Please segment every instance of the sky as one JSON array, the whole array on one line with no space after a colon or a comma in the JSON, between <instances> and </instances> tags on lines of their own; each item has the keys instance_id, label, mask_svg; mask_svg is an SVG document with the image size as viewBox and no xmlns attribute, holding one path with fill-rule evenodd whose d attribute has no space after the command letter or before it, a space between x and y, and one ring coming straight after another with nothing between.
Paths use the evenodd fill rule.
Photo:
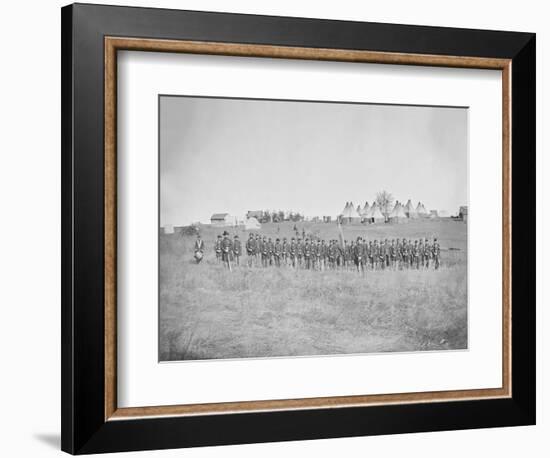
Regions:
<instances>
[{"instance_id":1,"label":"sky","mask_svg":"<svg viewBox=\"0 0 550 458\"><path fill-rule=\"evenodd\" d=\"M367 200L370 205L378 192L385 189L404 204L410 198L416 206L419 200L429 209L445 210L456 215L459 205L467 205L468 123L468 108L291 101L160 96L160 224L186 225L195 222L208 223L213 213L228 213L242 218L248 210L288 210L299 211L307 216L335 216L341 213L347 201L363 206Z\"/></svg>"}]
</instances>

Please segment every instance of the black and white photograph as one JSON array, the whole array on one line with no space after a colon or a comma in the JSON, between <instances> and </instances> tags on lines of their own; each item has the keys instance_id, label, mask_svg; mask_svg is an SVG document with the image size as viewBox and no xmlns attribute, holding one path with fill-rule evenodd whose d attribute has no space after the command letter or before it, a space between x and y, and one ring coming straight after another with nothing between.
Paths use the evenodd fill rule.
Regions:
<instances>
[{"instance_id":1,"label":"black and white photograph","mask_svg":"<svg viewBox=\"0 0 550 458\"><path fill-rule=\"evenodd\" d=\"M303 101L159 95L159 361L172 361L336 355L371 353L464 350L468 348L468 107L395 105L322 101Z\"/></svg>"}]
</instances>

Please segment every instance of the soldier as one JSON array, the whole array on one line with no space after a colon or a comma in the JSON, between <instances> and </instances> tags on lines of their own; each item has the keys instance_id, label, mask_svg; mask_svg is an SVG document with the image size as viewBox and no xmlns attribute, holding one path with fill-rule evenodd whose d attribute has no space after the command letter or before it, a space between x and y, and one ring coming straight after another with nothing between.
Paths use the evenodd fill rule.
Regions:
<instances>
[{"instance_id":1,"label":"soldier","mask_svg":"<svg viewBox=\"0 0 550 458\"><path fill-rule=\"evenodd\" d=\"M391 244L389 248L389 255L390 263L392 270L396 270L397 262L397 252L395 243L395 239L392 239Z\"/></svg>"},{"instance_id":2,"label":"soldier","mask_svg":"<svg viewBox=\"0 0 550 458\"><path fill-rule=\"evenodd\" d=\"M297 246L296 239L292 236L289 249L290 253L290 258L292 267L295 268L297 267Z\"/></svg>"},{"instance_id":3,"label":"soldier","mask_svg":"<svg viewBox=\"0 0 550 458\"><path fill-rule=\"evenodd\" d=\"M385 238L384 245L385 259L385 263L386 267L390 267L390 247L389 240Z\"/></svg>"},{"instance_id":4,"label":"soldier","mask_svg":"<svg viewBox=\"0 0 550 458\"><path fill-rule=\"evenodd\" d=\"M358 237L356 245L355 243L353 254L354 262L358 273L363 273L364 265L364 252L360 237L359 239Z\"/></svg>"},{"instance_id":5,"label":"soldier","mask_svg":"<svg viewBox=\"0 0 550 458\"><path fill-rule=\"evenodd\" d=\"M379 250L380 250L379 255L379 264L382 270L384 270L386 266L386 251L387 247L385 243L381 239Z\"/></svg>"},{"instance_id":6,"label":"soldier","mask_svg":"<svg viewBox=\"0 0 550 458\"><path fill-rule=\"evenodd\" d=\"M336 248L336 256L337 265L339 269L343 269L344 263L344 259L345 255L344 248L337 240L335 240Z\"/></svg>"},{"instance_id":7,"label":"soldier","mask_svg":"<svg viewBox=\"0 0 550 458\"><path fill-rule=\"evenodd\" d=\"M262 241L258 233L255 237L256 245L254 253L254 257L255 265L258 266L261 264Z\"/></svg>"},{"instance_id":8,"label":"soldier","mask_svg":"<svg viewBox=\"0 0 550 458\"><path fill-rule=\"evenodd\" d=\"M255 239L252 233L250 233L249 238L246 243L245 246L248 258L247 257L248 262L248 266L251 267L252 265L253 260L255 259L256 253L257 244Z\"/></svg>"},{"instance_id":9,"label":"soldier","mask_svg":"<svg viewBox=\"0 0 550 458\"><path fill-rule=\"evenodd\" d=\"M319 239L316 241L315 250L315 269L319 271L321 271L321 261L322 251L321 242Z\"/></svg>"},{"instance_id":10,"label":"soldier","mask_svg":"<svg viewBox=\"0 0 550 458\"><path fill-rule=\"evenodd\" d=\"M325 242L324 238L321 242L320 253L320 270L323 271L326 269L327 249L327 245L326 247Z\"/></svg>"},{"instance_id":11,"label":"soldier","mask_svg":"<svg viewBox=\"0 0 550 458\"><path fill-rule=\"evenodd\" d=\"M344 262L343 262L345 270L349 270L349 267L351 259L351 254L350 247L348 244L347 240L344 240L344 245L343 249L344 255Z\"/></svg>"},{"instance_id":12,"label":"soldier","mask_svg":"<svg viewBox=\"0 0 550 458\"><path fill-rule=\"evenodd\" d=\"M304 260L306 269L311 269L311 257L312 255L311 246L308 238L307 240L306 238L303 252Z\"/></svg>"},{"instance_id":13,"label":"soldier","mask_svg":"<svg viewBox=\"0 0 550 458\"><path fill-rule=\"evenodd\" d=\"M229 234L226 230L223 233L223 238L221 242L222 260L223 264L231 271L231 259L232 243L230 239L229 238Z\"/></svg>"},{"instance_id":14,"label":"soldier","mask_svg":"<svg viewBox=\"0 0 550 458\"><path fill-rule=\"evenodd\" d=\"M275 265L276 267L280 267L281 263L282 251L282 246L279 238L277 238L274 247L273 252Z\"/></svg>"},{"instance_id":15,"label":"soldier","mask_svg":"<svg viewBox=\"0 0 550 458\"><path fill-rule=\"evenodd\" d=\"M349 245L350 259L350 266L354 266L357 267L355 261L355 242L356 241L352 240Z\"/></svg>"},{"instance_id":16,"label":"soldier","mask_svg":"<svg viewBox=\"0 0 550 458\"><path fill-rule=\"evenodd\" d=\"M424 249L424 267L429 270L429 267L431 256L432 247L430 246L428 238L425 238Z\"/></svg>"},{"instance_id":17,"label":"soldier","mask_svg":"<svg viewBox=\"0 0 550 458\"><path fill-rule=\"evenodd\" d=\"M283 237L282 244L282 252L281 254L282 258L282 262L283 266L287 266L288 264L289 245L286 237Z\"/></svg>"},{"instance_id":18,"label":"soldier","mask_svg":"<svg viewBox=\"0 0 550 458\"><path fill-rule=\"evenodd\" d=\"M424 268L425 263L424 256L425 251L424 246L423 238L421 237L420 236L418 247L419 258L419 262L421 267Z\"/></svg>"},{"instance_id":19,"label":"soldier","mask_svg":"<svg viewBox=\"0 0 550 458\"><path fill-rule=\"evenodd\" d=\"M361 246L361 266L363 273L367 274L366 273L368 266L369 260L368 256L369 252L369 241L368 243L366 239L361 239L360 248Z\"/></svg>"},{"instance_id":20,"label":"soldier","mask_svg":"<svg viewBox=\"0 0 550 458\"><path fill-rule=\"evenodd\" d=\"M236 265L239 266L240 264L240 257L242 253L242 248L240 240L238 235L234 235L233 249L233 253Z\"/></svg>"},{"instance_id":21,"label":"soldier","mask_svg":"<svg viewBox=\"0 0 550 458\"><path fill-rule=\"evenodd\" d=\"M413 267L414 267L418 270L420 266L420 255L419 251L418 240L415 240L414 243L412 250Z\"/></svg>"},{"instance_id":22,"label":"soldier","mask_svg":"<svg viewBox=\"0 0 550 458\"><path fill-rule=\"evenodd\" d=\"M216 260L219 262L221 262L222 254L222 236L220 235L218 235L214 246L214 250L216 255Z\"/></svg>"},{"instance_id":23,"label":"soldier","mask_svg":"<svg viewBox=\"0 0 550 458\"><path fill-rule=\"evenodd\" d=\"M402 248L401 241L398 237L396 240L396 268L399 270L401 270L402 257Z\"/></svg>"},{"instance_id":24,"label":"soldier","mask_svg":"<svg viewBox=\"0 0 550 458\"><path fill-rule=\"evenodd\" d=\"M269 262L268 247L268 243L266 237L267 236L264 236L261 242L261 257L262 267L267 267Z\"/></svg>"},{"instance_id":25,"label":"soldier","mask_svg":"<svg viewBox=\"0 0 550 458\"><path fill-rule=\"evenodd\" d=\"M434 269L436 270L439 268L440 264L440 246L437 240L437 238L434 238L434 241L432 247L432 255L434 262Z\"/></svg>"},{"instance_id":26,"label":"soldier","mask_svg":"<svg viewBox=\"0 0 550 458\"><path fill-rule=\"evenodd\" d=\"M403 238L402 243L402 267L406 269L409 265L409 248L407 242L405 238Z\"/></svg>"},{"instance_id":27,"label":"soldier","mask_svg":"<svg viewBox=\"0 0 550 458\"><path fill-rule=\"evenodd\" d=\"M378 269L380 262L380 247L377 239L375 239L373 245L372 250L372 254L374 262L373 270L377 270Z\"/></svg>"},{"instance_id":28,"label":"soldier","mask_svg":"<svg viewBox=\"0 0 550 458\"><path fill-rule=\"evenodd\" d=\"M274 245L271 238L268 238L267 247L267 251L268 261L270 266L273 265L273 264Z\"/></svg>"},{"instance_id":29,"label":"soldier","mask_svg":"<svg viewBox=\"0 0 550 458\"><path fill-rule=\"evenodd\" d=\"M302 267L303 251L303 246L302 242L300 238L297 239L296 249L297 267L300 268Z\"/></svg>"},{"instance_id":30,"label":"soldier","mask_svg":"<svg viewBox=\"0 0 550 458\"><path fill-rule=\"evenodd\" d=\"M328 260L329 268L333 270L336 266L336 258L337 254L335 245L334 240L330 240L328 248Z\"/></svg>"},{"instance_id":31,"label":"soldier","mask_svg":"<svg viewBox=\"0 0 550 458\"><path fill-rule=\"evenodd\" d=\"M369 241L368 243L367 252L368 262L369 260L371 270L374 270L374 249L372 241Z\"/></svg>"},{"instance_id":32,"label":"soldier","mask_svg":"<svg viewBox=\"0 0 550 458\"><path fill-rule=\"evenodd\" d=\"M204 252L204 242L201 238L200 234L197 234L197 238L194 245L194 257L196 261L197 264L201 262L203 258Z\"/></svg>"}]
</instances>

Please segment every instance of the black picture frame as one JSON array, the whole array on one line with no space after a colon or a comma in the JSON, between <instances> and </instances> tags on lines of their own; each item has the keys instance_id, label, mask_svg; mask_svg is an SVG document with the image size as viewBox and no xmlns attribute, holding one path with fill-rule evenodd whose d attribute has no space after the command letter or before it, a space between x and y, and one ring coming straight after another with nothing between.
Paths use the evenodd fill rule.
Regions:
<instances>
[{"instance_id":1,"label":"black picture frame","mask_svg":"<svg viewBox=\"0 0 550 458\"><path fill-rule=\"evenodd\" d=\"M76 454L326 438L493 427L533 425L536 419L535 251L522 249L525 243L535 244L535 127L536 105L535 80L535 34L526 33L278 17L80 4L62 7L62 101L62 407L62 450ZM512 381L511 398L300 410L152 418L105 421L104 226L104 36L165 39L423 54L512 59L512 111L512 175L511 204L522 208L521 214L512 212Z\"/></svg>"}]
</instances>

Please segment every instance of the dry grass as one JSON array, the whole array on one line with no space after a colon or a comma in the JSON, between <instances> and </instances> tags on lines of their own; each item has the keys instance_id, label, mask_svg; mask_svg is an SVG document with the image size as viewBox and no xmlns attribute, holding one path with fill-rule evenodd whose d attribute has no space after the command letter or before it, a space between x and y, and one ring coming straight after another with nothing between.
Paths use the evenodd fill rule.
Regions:
<instances>
[{"instance_id":1,"label":"dry grass","mask_svg":"<svg viewBox=\"0 0 550 458\"><path fill-rule=\"evenodd\" d=\"M216 263L211 244L220 229L205 227L201 231L207 245L205 261L197 266L192 260L193 237L176 234L160 236L160 360L169 360L319 355L377 352L463 349L467 347L467 311L466 228L465 224L448 221L427 221L392 226L388 225L345 227L346 238L351 239L360 234L369 238L438 235L443 249L456 247L459 251L444 251L442 255L443 267L437 271L394 271L368 272L366 277L353 272L327 272L297 271L287 268L248 268L243 265L231 273ZM305 231L327 238L336 238L336 226L332 224L309 224ZM280 225L264 225L261 232L271 236L289 236L293 225L285 223Z\"/></svg>"}]
</instances>

